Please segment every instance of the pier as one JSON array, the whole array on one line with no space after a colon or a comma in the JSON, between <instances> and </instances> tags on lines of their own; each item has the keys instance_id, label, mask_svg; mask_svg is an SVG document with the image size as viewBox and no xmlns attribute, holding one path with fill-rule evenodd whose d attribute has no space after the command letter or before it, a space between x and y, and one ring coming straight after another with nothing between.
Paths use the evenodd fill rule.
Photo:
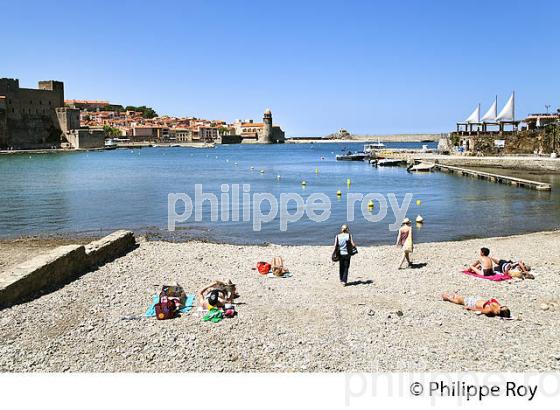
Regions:
<instances>
[{"instance_id":1,"label":"pier","mask_svg":"<svg viewBox=\"0 0 560 410\"><path fill-rule=\"evenodd\" d=\"M435 168L441 171L449 173L453 173L464 176L468 176L493 182L505 184L543 191L551 191L551 185L546 183L519 178L509 176L505 176L481 171L463 168L455 166L446 165L439 163L435 163Z\"/></svg>"}]
</instances>

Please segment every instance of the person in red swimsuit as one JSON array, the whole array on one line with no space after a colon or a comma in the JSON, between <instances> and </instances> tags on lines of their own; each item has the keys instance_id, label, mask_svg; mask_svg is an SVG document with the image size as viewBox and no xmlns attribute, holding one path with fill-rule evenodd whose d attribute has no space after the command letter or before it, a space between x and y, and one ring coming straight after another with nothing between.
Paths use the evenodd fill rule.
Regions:
<instances>
[{"instance_id":1,"label":"person in red swimsuit","mask_svg":"<svg viewBox=\"0 0 560 410\"><path fill-rule=\"evenodd\" d=\"M483 314L490 317L499 316L499 317L510 318L511 314L509 309L507 306L503 306L494 298L487 300L475 297L465 297L455 294L444 293L442 297L444 301L448 301L452 303L464 306L468 310L479 311Z\"/></svg>"}]
</instances>

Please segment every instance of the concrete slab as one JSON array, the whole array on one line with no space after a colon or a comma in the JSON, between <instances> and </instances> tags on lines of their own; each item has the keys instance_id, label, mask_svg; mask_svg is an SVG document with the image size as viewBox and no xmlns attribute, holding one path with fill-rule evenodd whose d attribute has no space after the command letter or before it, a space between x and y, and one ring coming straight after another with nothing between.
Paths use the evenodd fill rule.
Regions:
<instances>
[{"instance_id":1,"label":"concrete slab","mask_svg":"<svg viewBox=\"0 0 560 410\"><path fill-rule=\"evenodd\" d=\"M71 281L88 271L124 255L136 247L136 242L132 232L121 230L113 233L101 239L86 245L73 245L61 246L18 265L3 273L0 277L0 309L25 301L43 292L47 292Z\"/></svg>"},{"instance_id":2,"label":"concrete slab","mask_svg":"<svg viewBox=\"0 0 560 410\"><path fill-rule=\"evenodd\" d=\"M40 291L66 282L78 276L84 271L84 267L89 267L89 262L83 245L68 245L56 248L43 255L40 255L13 268L3 274L0 283L0 307L6 307L15 304Z\"/></svg>"}]
</instances>

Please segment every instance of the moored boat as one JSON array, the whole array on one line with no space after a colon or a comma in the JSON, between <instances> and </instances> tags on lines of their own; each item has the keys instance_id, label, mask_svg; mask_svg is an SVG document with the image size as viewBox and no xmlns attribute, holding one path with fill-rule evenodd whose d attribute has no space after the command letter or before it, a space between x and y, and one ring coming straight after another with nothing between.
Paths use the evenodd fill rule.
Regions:
<instances>
[{"instance_id":1,"label":"moored boat","mask_svg":"<svg viewBox=\"0 0 560 410\"><path fill-rule=\"evenodd\" d=\"M385 148L385 144L382 143L378 137L378 141L376 143L366 144L364 145L364 149L363 149L365 153L369 153L374 152L381 149Z\"/></svg>"},{"instance_id":2,"label":"moored boat","mask_svg":"<svg viewBox=\"0 0 560 410\"><path fill-rule=\"evenodd\" d=\"M377 166L397 166L401 165L404 161L400 159L393 159L385 158L387 159L382 159L377 161Z\"/></svg>"},{"instance_id":3,"label":"moored boat","mask_svg":"<svg viewBox=\"0 0 560 410\"><path fill-rule=\"evenodd\" d=\"M113 150L117 148L117 144L112 140L114 139L106 139L104 143L104 149L107 150Z\"/></svg>"},{"instance_id":4,"label":"moored boat","mask_svg":"<svg viewBox=\"0 0 560 410\"><path fill-rule=\"evenodd\" d=\"M369 158L369 155L363 152L359 152L353 153L349 151L345 154L337 155L335 160L344 161L364 161L364 160Z\"/></svg>"},{"instance_id":5,"label":"moored boat","mask_svg":"<svg viewBox=\"0 0 560 410\"><path fill-rule=\"evenodd\" d=\"M435 167L435 163L421 162L420 163L412 165L410 165L407 169L407 171L412 172L431 172Z\"/></svg>"}]
</instances>

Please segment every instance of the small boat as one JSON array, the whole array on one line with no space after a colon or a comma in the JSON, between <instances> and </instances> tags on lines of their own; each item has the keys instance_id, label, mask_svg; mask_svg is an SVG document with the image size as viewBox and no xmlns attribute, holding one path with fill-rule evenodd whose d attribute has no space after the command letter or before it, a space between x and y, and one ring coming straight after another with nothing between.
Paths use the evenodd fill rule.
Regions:
<instances>
[{"instance_id":1,"label":"small boat","mask_svg":"<svg viewBox=\"0 0 560 410\"><path fill-rule=\"evenodd\" d=\"M344 161L363 161L368 158L369 158L369 155L363 152L359 152L353 153L349 151L345 154L337 155L335 160Z\"/></svg>"},{"instance_id":2,"label":"small boat","mask_svg":"<svg viewBox=\"0 0 560 410\"><path fill-rule=\"evenodd\" d=\"M170 144L170 147L182 147L182 145L180 144Z\"/></svg>"},{"instance_id":3,"label":"small boat","mask_svg":"<svg viewBox=\"0 0 560 410\"><path fill-rule=\"evenodd\" d=\"M382 159L377 161L377 166L398 166L402 164L403 162L403 160L399 159L391 159L385 158L387 159Z\"/></svg>"},{"instance_id":4,"label":"small boat","mask_svg":"<svg viewBox=\"0 0 560 410\"><path fill-rule=\"evenodd\" d=\"M434 169L435 165L434 163L420 162L419 164L409 165L411 166L407 167L407 171L412 172L430 172Z\"/></svg>"},{"instance_id":5,"label":"small boat","mask_svg":"<svg viewBox=\"0 0 560 410\"><path fill-rule=\"evenodd\" d=\"M369 153L373 151L380 150L384 148L385 148L385 144L381 143L379 137L377 143L373 143L364 145L364 152Z\"/></svg>"},{"instance_id":6,"label":"small boat","mask_svg":"<svg viewBox=\"0 0 560 410\"><path fill-rule=\"evenodd\" d=\"M118 147L116 143L111 139L106 139L104 143L104 149L107 150L113 150L117 148Z\"/></svg>"}]
</instances>

